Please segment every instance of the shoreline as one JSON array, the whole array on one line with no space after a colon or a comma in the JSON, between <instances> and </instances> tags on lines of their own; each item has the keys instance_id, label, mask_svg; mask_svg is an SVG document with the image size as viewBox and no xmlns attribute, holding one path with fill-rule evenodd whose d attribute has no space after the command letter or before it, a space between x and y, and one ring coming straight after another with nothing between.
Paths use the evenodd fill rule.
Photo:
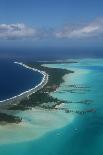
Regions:
<instances>
[{"instance_id":1,"label":"shoreline","mask_svg":"<svg viewBox=\"0 0 103 155\"><path fill-rule=\"evenodd\" d=\"M63 76L68 73L73 73L70 71L68 71L64 69L65 70L61 69L54 69L43 66L43 64L39 63L35 62L37 63L28 63L28 67L29 66L33 68L35 68L41 71L43 71L49 75L48 81L47 82L45 86L44 84L44 87L34 93L29 96L25 97L24 99L19 102L19 100L17 100L15 104L15 101L14 104L9 105L9 107L6 107L10 110L26 110L37 106L41 107L45 109L53 109L55 106L55 104L61 104L61 102L67 102L64 100L60 100L57 98L51 96L50 94L58 89L58 88L63 81L64 83ZM52 104L49 104L50 103Z\"/></svg>"},{"instance_id":2,"label":"shoreline","mask_svg":"<svg viewBox=\"0 0 103 155\"><path fill-rule=\"evenodd\" d=\"M7 99L0 101L1 104L2 103L4 104L1 105L0 103L0 105L1 106L3 106L5 104L7 104L11 102L11 103L17 100L19 100L19 101L26 97L28 97L34 93L42 88L47 84L48 80L48 74L44 71L39 70L32 67L30 67L27 65L21 62L14 62L14 63L22 66L30 70L38 72L43 75L42 81L37 85L36 86L32 88L17 95Z\"/></svg>"}]
</instances>

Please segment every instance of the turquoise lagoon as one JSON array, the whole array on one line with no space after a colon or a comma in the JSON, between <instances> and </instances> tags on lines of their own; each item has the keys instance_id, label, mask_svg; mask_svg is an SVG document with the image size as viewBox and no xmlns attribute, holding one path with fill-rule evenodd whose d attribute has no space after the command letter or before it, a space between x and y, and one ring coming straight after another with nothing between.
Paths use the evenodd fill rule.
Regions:
<instances>
[{"instance_id":1,"label":"turquoise lagoon","mask_svg":"<svg viewBox=\"0 0 103 155\"><path fill-rule=\"evenodd\" d=\"M0 126L0 155L83 155L103 155L103 59L79 59L75 61L79 63L68 64L46 64L46 66L53 68L61 68L71 70L75 72L64 76L64 83L61 84L57 91L50 94L60 99L64 99L68 101L65 105L63 102L60 106L57 106L58 110L52 110L52 111L41 109L37 107L31 110L28 110L23 112L19 111L16 115L23 117L23 123L16 125L14 124L10 125ZM60 108L70 109L74 111L83 111L95 108L96 112L89 112L83 115L78 114L74 113L66 113ZM79 101L89 100L91 104L84 104ZM79 88L74 89L71 85L75 85ZM85 87L81 89L79 87Z\"/></svg>"}]
</instances>

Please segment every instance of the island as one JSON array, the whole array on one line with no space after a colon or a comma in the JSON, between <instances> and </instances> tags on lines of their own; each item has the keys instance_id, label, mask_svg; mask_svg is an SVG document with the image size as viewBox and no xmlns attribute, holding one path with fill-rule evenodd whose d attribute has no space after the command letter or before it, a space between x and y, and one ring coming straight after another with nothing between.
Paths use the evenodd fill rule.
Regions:
<instances>
[{"instance_id":1,"label":"island","mask_svg":"<svg viewBox=\"0 0 103 155\"><path fill-rule=\"evenodd\" d=\"M18 64L18 65L22 65L27 68L33 70L40 72L42 75L43 73L43 78L41 82L36 87L32 88L29 90L11 98L4 101L3 100L3 104L0 104L0 122L1 124L10 123L20 123L22 120L22 118L18 116L15 116L15 113L17 113L20 111L30 110L33 108L41 108L45 110L62 110L66 113L73 113L77 114L82 115L93 112L93 113L97 111L94 108L81 110L80 110L64 108L57 108L62 104L66 104L64 103L71 104L81 104L88 105L92 103L93 102L91 99L87 99L78 101L68 101L64 98L65 99L59 99L51 95L53 92L57 91L57 90L64 81L63 77L67 74L72 74L75 72L70 70L59 68L52 68L44 66L45 62L35 62L25 64L17 62L14 62ZM76 84L70 84L66 87L70 88L67 90L64 89L63 92L74 93L84 93L88 91L90 91L90 87L86 85ZM66 63L78 63L76 62L61 62L61 61L57 64ZM51 62L52 64L54 64L58 62ZM46 62L46 64L50 64L51 63L49 62ZM63 93L61 92L59 91L59 93Z\"/></svg>"},{"instance_id":2,"label":"island","mask_svg":"<svg viewBox=\"0 0 103 155\"><path fill-rule=\"evenodd\" d=\"M14 62L16 63L23 66L29 68L27 69L32 69L36 71L38 71L44 75L44 77L41 83L36 88L30 89L30 90L12 98L7 100L3 101L3 104L0 104L0 122L1 124L10 123L18 123L22 121L22 118L17 117L13 114L18 111L30 109L37 106L46 109L53 109L57 106L56 105L67 102L68 101L62 100L60 100L51 96L50 93L54 92L60 85L63 81L63 76L67 74L73 73L73 71L69 71L65 69L51 68L50 68L43 66L44 62L27 63L26 65L22 63ZM11 112L11 114L8 114L8 111Z\"/></svg>"}]
</instances>

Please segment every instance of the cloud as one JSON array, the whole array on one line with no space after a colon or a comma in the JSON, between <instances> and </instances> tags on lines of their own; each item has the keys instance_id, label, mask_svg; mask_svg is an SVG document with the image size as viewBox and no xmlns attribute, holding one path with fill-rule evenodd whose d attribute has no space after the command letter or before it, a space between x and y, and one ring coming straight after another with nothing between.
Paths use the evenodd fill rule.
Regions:
<instances>
[{"instance_id":1,"label":"cloud","mask_svg":"<svg viewBox=\"0 0 103 155\"><path fill-rule=\"evenodd\" d=\"M74 38L78 39L83 38L98 37L102 37L103 39L103 19L101 19L103 18L99 19L95 21L88 24L75 25L71 24L73 25L67 25L67 26L62 28L62 29L58 31L58 30L54 32L54 36L57 38L69 38L67 39L71 38L69 39L73 38L76 39Z\"/></svg>"},{"instance_id":2,"label":"cloud","mask_svg":"<svg viewBox=\"0 0 103 155\"><path fill-rule=\"evenodd\" d=\"M55 38L60 39L65 38L69 40L69 39L73 39L94 38L103 38L103 18L101 18L87 24L82 24L84 23L78 24L69 24L65 26L64 25L61 29L57 28L45 28L43 29L31 27L24 24L0 24L0 40L11 40L32 39L36 40L37 39L48 39Z\"/></svg>"},{"instance_id":3,"label":"cloud","mask_svg":"<svg viewBox=\"0 0 103 155\"><path fill-rule=\"evenodd\" d=\"M9 25L5 24L1 24L0 27L0 39L10 40L21 39L27 39L31 38L36 39L40 38L43 34L41 30L34 28L28 27L24 24L9 24L11 25L7 24Z\"/></svg>"}]
</instances>

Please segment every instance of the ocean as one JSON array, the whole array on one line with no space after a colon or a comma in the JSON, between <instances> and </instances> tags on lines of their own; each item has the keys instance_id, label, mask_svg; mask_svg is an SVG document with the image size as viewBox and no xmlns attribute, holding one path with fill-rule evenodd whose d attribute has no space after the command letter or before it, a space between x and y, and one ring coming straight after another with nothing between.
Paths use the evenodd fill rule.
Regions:
<instances>
[{"instance_id":1,"label":"ocean","mask_svg":"<svg viewBox=\"0 0 103 155\"><path fill-rule=\"evenodd\" d=\"M3 100L7 99L20 94L23 92L28 90L34 87L41 82L41 81L43 77L41 74L35 71L30 70L24 67L14 63L14 62L12 59L11 61L6 59L7 60L0 60L0 101Z\"/></svg>"},{"instance_id":2,"label":"ocean","mask_svg":"<svg viewBox=\"0 0 103 155\"><path fill-rule=\"evenodd\" d=\"M51 94L59 99L64 99L69 102L61 105L61 108L65 108L70 109L76 111L87 111L93 109L93 112L87 112L83 115L75 113L76 112L70 113L66 113L62 110L52 111L39 109L35 109L23 111L19 111L15 116L22 116L24 122L16 126L15 124L10 125L0 126L0 155L43 155L102 155L103 153L103 110L103 103L102 105L103 97L103 59L87 59L80 58L75 60L79 63L71 64L46 64L46 66L53 68L59 68L66 69L74 71L74 73L65 75L64 77L64 81L57 90L57 91ZM70 85L76 85L79 87L84 87L84 89L76 89L70 88ZM86 100L90 101L90 104L85 104L81 102ZM27 79L26 84L29 80L28 88L31 87L30 84L31 79ZM16 68L16 72L20 66L16 66L13 64ZM20 78L28 77L23 74ZM21 67L22 72L23 70L27 71ZM22 88L19 87L19 92ZM69 103L70 100L73 103ZM16 74L18 76L17 71Z\"/></svg>"},{"instance_id":3,"label":"ocean","mask_svg":"<svg viewBox=\"0 0 103 155\"><path fill-rule=\"evenodd\" d=\"M80 58L100 58L102 57L103 59L103 49L100 47L96 48L92 47L88 48L84 47L68 48L64 47L58 48L60 47L44 47L28 48L30 47L24 48L19 48L21 47L15 48L9 48L11 47L5 48L1 48L0 46L0 59L16 60L26 62L28 61L32 62L30 61L41 60L57 60L73 58L73 59Z\"/></svg>"}]
</instances>

